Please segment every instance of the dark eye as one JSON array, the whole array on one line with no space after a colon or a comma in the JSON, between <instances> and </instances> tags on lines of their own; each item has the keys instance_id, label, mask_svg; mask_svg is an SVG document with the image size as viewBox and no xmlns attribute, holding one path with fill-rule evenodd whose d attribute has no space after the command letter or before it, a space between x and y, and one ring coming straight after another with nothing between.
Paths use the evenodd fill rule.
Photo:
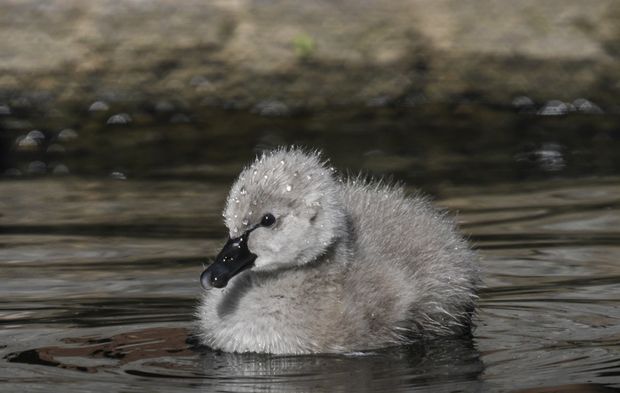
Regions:
<instances>
[{"instance_id":1,"label":"dark eye","mask_svg":"<svg viewBox=\"0 0 620 393\"><path fill-rule=\"evenodd\" d=\"M276 219L272 214L268 213L264 215L261 220L260 225L264 227L269 227L273 225L275 223Z\"/></svg>"}]
</instances>

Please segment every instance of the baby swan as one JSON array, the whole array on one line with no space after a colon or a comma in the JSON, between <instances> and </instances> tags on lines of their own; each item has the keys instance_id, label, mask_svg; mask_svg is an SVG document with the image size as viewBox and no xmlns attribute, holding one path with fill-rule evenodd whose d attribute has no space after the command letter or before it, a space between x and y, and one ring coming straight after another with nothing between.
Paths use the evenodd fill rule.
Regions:
<instances>
[{"instance_id":1,"label":"baby swan","mask_svg":"<svg viewBox=\"0 0 620 393\"><path fill-rule=\"evenodd\" d=\"M201 275L201 284L205 289L198 310L198 335L206 346L230 352L259 352L279 354L333 353L365 350L408 343L417 338L458 334L468 331L479 281L476 255L456 231L453 222L432 207L425 198L408 196L400 188L353 179L340 181L331 169L326 168L319 155L294 148L281 148L265 155L244 169L232 187L223 213L230 238L214 261Z\"/></svg>"}]
</instances>

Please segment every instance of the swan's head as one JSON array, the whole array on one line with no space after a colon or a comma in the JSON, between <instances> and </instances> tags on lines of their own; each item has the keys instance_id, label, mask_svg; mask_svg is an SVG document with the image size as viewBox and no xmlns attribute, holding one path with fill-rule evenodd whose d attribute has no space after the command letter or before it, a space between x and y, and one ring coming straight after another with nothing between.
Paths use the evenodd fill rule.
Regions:
<instances>
[{"instance_id":1,"label":"swan's head","mask_svg":"<svg viewBox=\"0 0 620 393\"><path fill-rule=\"evenodd\" d=\"M224 287L233 276L246 269L269 270L306 264L325 252L328 247L341 235L346 223L339 185L331 169L327 168L318 153L310 153L297 149L279 149L263 155L243 170L232 187L224 211L225 223L229 231L229 240L211 265L202 273L201 282L204 288Z\"/></svg>"}]
</instances>

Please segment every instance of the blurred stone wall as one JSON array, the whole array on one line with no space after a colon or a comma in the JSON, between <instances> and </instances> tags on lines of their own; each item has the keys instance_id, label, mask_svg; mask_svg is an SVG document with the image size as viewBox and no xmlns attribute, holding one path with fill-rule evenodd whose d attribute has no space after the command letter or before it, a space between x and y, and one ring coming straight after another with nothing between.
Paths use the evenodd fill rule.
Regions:
<instances>
[{"instance_id":1,"label":"blurred stone wall","mask_svg":"<svg viewBox=\"0 0 620 393\"><path fill-rule=\"evenodd\" d=\"M588 98L604 106L617 108L620 89L620 0L392 0L388 1L340 0L287 1L281 0L93 0L0 0L0 98L27 95L65 103L96 99L143 102L165 98L190 105L254 108L264 102L281 103L287 108L318 108L330 105L415 105L421 101L444 102L466 98L507 106L515 96L526 95L538 100Z\"/></svg>"}]
</instances>

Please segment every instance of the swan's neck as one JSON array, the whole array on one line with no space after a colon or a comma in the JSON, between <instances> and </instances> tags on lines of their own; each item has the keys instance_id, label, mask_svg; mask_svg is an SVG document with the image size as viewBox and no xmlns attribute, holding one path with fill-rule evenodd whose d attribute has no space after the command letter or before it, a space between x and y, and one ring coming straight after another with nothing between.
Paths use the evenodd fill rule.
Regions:
<instances>
[{"instance_id":1,"label":"swan's neck","mask_svg":"<svg viewBox=\"0 0 620 393\"><path fill-rule=\"evenodd\" d=\"M352 259L353 249L353 245L355 241L355 235L350 217L347 214L344 219L343 225L339 232L324 254L317 258L320 262L324 263L337 264L347 266Z\"/></svg>"}]
</instances>

